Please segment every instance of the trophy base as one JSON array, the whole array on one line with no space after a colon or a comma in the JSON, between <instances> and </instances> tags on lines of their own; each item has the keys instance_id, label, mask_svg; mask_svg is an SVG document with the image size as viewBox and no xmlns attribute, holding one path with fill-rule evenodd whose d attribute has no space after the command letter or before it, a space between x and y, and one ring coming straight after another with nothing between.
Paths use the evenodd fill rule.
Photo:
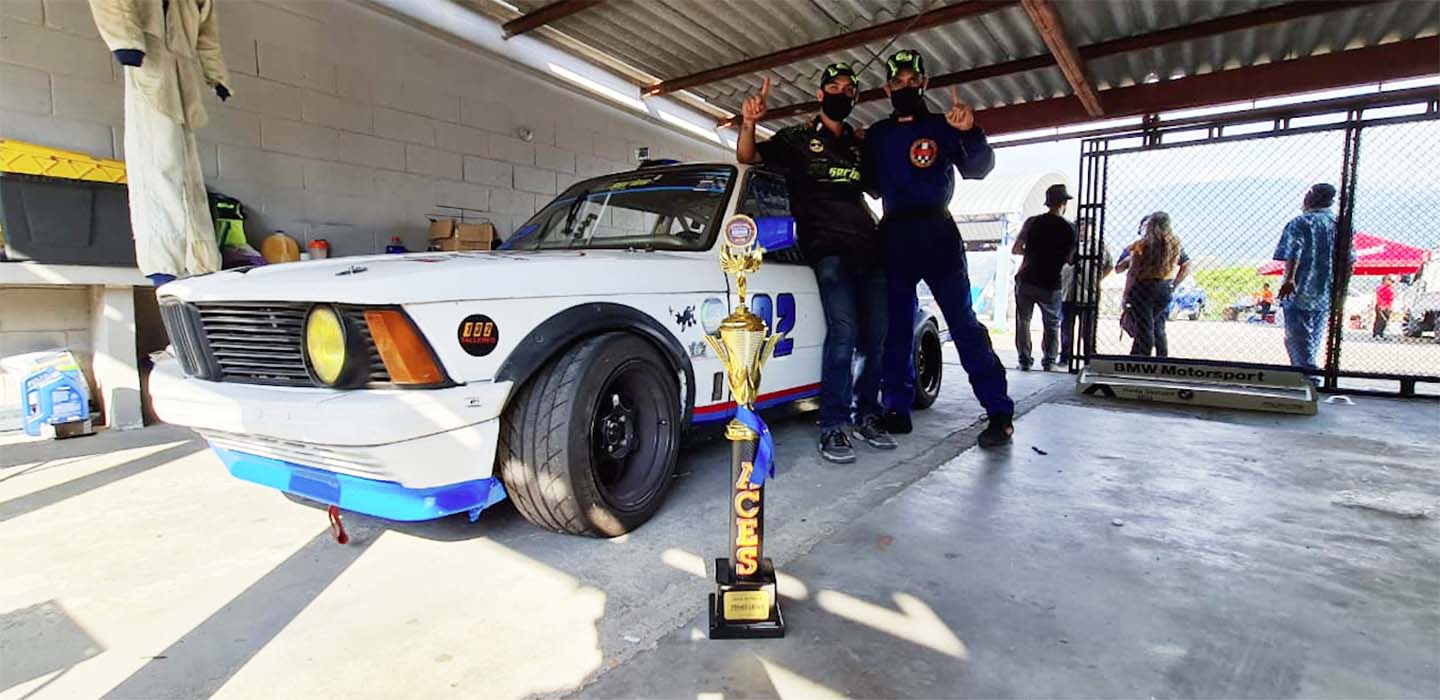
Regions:
<instances>
[{"instance_id":1,"label":"trophy base","mask_svg":"<svg viewBox=\"0 0 1440 700\"><path fill-rule=\"evenodd\" d=\"M775 571L771 558L762 559L759 575L743 581L733 578L728 558L715 559L717 591L709 595L709 639L724 639L782 638L785 634L785 624L779 607Z\"/></svg>"}]
</instances>

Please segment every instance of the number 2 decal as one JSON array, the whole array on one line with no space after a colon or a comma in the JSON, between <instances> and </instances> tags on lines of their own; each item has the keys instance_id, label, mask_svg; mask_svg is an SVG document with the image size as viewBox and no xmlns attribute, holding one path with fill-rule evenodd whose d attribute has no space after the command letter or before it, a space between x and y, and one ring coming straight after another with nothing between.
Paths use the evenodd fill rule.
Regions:
<instances>
[{"instance_id":1,"label":"number 2 decal","mask_svg":"<svg viewBox=\"0 0 1440 700\"><path fill-rule=\"evenodd\" d=\"M764 321L767 327L767 334L777 332L787 335L775 346L774 357L782 357L790 355L794 348L794 340L788 335L793 331L796 324L797 309L794 295L790 293L782 293L777 295L773 303L771 297L767 294L760 293L752 296L751 303L754 313ZM778 315L778 324L774 321Z\"/></svg>"}]
</instances>

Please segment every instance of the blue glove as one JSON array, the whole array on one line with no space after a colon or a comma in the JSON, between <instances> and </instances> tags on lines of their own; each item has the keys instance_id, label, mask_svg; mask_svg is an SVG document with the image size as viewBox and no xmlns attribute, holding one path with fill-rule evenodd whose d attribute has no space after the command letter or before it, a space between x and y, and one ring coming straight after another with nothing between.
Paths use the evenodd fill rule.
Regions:
<instances>
[{"instance_id":1,"label":"blue glove","mask_svg":"<svg viewBox=\"0 0 1440 700\"><path fill-rule=\"evenodd\" d=\"M215 87L215 91L219 99L223 102L227 100L232 95L226 86L222 84L217 84Z\"/></svg>"},{"instance_id":2,"label":"blue glove","mask_svg":"<svg viewBox=\"0 0 1440 700\"><path fill-rule=\"evenodd\" d=\"M141 66L145 55L145 51L134 49L120 49L112 52L117 62L124 66L139 67Z\"/></svg>"}]
</instances>

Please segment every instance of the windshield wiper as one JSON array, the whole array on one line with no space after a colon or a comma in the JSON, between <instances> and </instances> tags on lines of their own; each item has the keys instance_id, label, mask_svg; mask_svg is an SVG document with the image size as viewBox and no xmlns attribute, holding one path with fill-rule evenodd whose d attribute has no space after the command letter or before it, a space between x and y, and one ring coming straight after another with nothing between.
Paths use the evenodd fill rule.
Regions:
<instances>
[{"instance_id":1,"label":"windshield wiper","mask_svg":"<svg viewBox=\"0 0 1440 700\"><path fill-rule=\"evenodd\" d=\"M577 193L576 197L569 209L566 216L565 223L562 233L566 238L569 247L573 247L577 236L574 230L575 219L579 211L583 204L588 198L591 190L585 189Z\"/></svg>"}]
</instances>

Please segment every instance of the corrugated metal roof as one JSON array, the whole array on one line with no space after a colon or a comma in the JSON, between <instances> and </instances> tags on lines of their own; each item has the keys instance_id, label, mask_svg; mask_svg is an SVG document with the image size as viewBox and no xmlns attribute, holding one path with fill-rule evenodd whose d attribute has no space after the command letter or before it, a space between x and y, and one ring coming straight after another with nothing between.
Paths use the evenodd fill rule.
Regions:
<instances>
[{"instance_id":1,"label":"corrugated metal roof","mask_svg":"<svg viewBox=\"0 0 1440 700\"><path fill-rule=\"evenodd\" d=\"M557 32L620 64L663 79L688 75L948 5L959 0L785 0L730 2L695 0L612 0L558 20L545 32ZM1331 52L1433 35L1440 31L1440 2L1395 0L1372 5L1087 61L1087 73L1097 90ZM859 68L881 53L909 47L923 52L930 74L939 75L1049 53L1019 3L940 26L908 33L890 42L879 41L747 75L694 87L686 92L719 110L732 114L767 74L773 79L772 107L812 100L820 70L830 62L846 61ZM1283 4L1289 0L1061 0L1055 3L1069 39L1079 47ZM963 99L979 109L1066 96L1072 90L1054 66L965 84L958 88ZM882 100L860 105L855 114L861 123L883 117L890 109ZM883 83L883 61L876 60L859 76L863 89ZM547 0L525 0L513 3L524 12L549 4ZM947 91L936 91L931 100L937 110L948 106ZM777 128L800 117L771 124Z\"/></svg>"}]
</instances>

